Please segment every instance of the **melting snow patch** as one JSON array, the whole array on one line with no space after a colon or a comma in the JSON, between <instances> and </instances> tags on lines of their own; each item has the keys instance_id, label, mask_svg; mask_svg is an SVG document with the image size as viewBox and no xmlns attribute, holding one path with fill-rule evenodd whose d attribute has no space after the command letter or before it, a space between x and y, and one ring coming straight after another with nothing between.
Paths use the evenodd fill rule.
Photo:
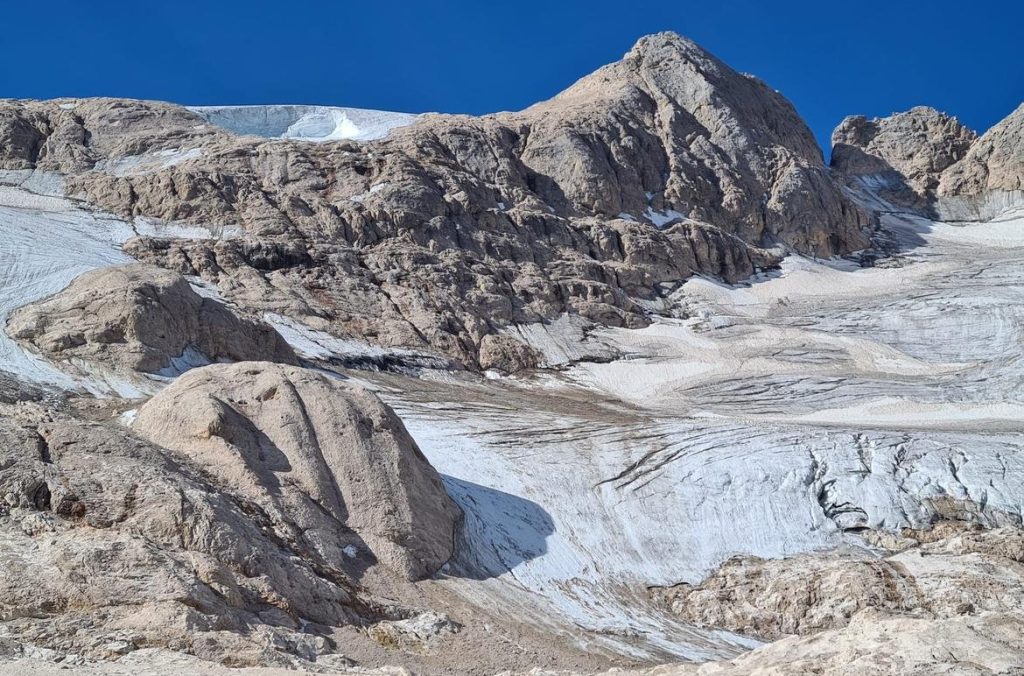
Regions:
<instances>
[{"instance_id":1,"label":"melting snow patch","mask_svg":"<svg viewBox=\"0 0 1024 676\"><path fill-rule=\"evenodd\" d=\"M167 366L162 369L157 375L161 378L166 378L170 379L175 378L192 369L208 365L212 362L205 355L194 346L190 345L183 352L179 357L172 358Z\"/></svg>"},{"instance_id":2,"label":"melting snow patch","mask_svg":"<svg viewBox=\"0 0 1024 676\"><path fill-rule=\"evenodd\" d=\"M17 308L62 291L75 277L93 269L124 264L132 260L117 247L135 233L125 221L80 209L67 200L42 196L14 188L2 188L0 192L0 289L0 328L4 327L10 313ZM0 362L4 369L33 382L56 385L68 389L77 389L81 384L37 356L23 349L0 330ZM108 390L105 384L98 383L99 389Z\"/></svg>"},{"instance_id":3,"label":"melting snow patch","mask_svg":"<svg viewBox=\"0 0 1024 676\"><path fill-rule=\"evenodd\" d=\"M143 175L164 169L170 168L189 160L196 159L202 156L202 150L197 148L191 149L167 149L158 151L145 155L133 155L110 159L97 163L96 169L118 176Z\"/></svg>"},{"instance_id":4,"label":"melting snow patch","mask_svg":"<svg viewBox=\"0 0 1024 676\"><path fill-rule=\"evenodd\" d=\"M644 215L657 229L662 229L678 221L686 219L685 215L677 211L670 209L659 213L649 206Z\"/></svg>"},{"instance_id":5,"label":"melting snow patch","mask_svg":"<svg viewBox=\"0 0 1024 676\"><path fill-rule=\"evenodd\" d=\"M0 185L21 188L26 191L40 195L63 197L65 193L63 177L59 173L37 170L0 170Z\"/></svg>"},{"instance_id":6,"label":"melting snow patch","mask_svg":"<svg viewBox=\"0 0 1024 676\"><path fill-rule=\"evenodd\" d=\"M133 223L134 230L140 236L148 236L160 238L179 239L227 239L239 236L242 232L241 228L232 225L226 226L202 225L188 225L176 223L169 223L156 219L144 217L136 217Z\"/></svg>"}]
</instances>

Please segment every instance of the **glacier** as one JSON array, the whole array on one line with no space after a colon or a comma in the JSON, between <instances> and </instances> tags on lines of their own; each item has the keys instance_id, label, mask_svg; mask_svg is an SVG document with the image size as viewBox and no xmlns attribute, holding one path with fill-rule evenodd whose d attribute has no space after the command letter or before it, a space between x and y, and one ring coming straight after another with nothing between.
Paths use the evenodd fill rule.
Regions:
<instances>
[{"instance_id":1,"label":"glacier","mask_svg":"<svg viewBox=\"0 0 1024 676\"><path fill-rule=\"evenodd\" d=\"M237 134L318 142L341 140L368 141L384 138L391 130L414 123L421 115L354 108L307 105L247 105L243 106L229 106L189 107L209 123Z\"/></svg>"}]
</instances>

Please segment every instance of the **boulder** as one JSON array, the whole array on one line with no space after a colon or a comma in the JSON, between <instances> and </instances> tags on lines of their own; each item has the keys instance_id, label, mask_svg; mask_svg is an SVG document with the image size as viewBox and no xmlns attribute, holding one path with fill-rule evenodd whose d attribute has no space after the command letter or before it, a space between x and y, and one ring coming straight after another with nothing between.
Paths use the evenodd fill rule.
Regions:
<instances>
[{"instance_id":1,"label":"boulder","mask_svg":"<svg viewBox=\"0 0 1024 676\"><path fill-rule=\"evenodd\" d=\"M267 363L247 362L208 366L188 372L140 408L132 428L155 444L171 449L233 491L255 503L293 537L333 566L344 567L352 560L371 565L378 561L403 578L417 580L435 573L452 555L460 511L447 494L441 479L417 447L394 412L368 391L312 370Z\"/></svg>"},{"instance_id":2,"label":"boulder","mask_svg":"<svg viewBox=\"0 0 1024 676\"><path fill-rule=\"evenodd\" d=\"M190 366L204 362L258 360L297 364L299 359L283 338L269 325L247 316L217 300L198 295L181 275L151 265L133 264L89 272L77 278L68 288L52 297L22 308L12 314L7 329L11 336L30 345L48 357L59 361L77 359L131 371L153 374L174 375Z\"/></svg>"}]
</instances>

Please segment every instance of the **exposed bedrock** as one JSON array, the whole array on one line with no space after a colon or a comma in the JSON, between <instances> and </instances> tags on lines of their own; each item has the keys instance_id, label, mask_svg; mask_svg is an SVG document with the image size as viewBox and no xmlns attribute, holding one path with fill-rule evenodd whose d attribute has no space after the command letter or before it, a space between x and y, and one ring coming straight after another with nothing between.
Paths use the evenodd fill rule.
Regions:
<instances>
[{"instance_id":1,"label":"exposed bedrock","mask_svg":"<svg viewBox=\"0 0 1024 676\"><path fill-rule=\"evenodd\" d=\"M132 432L113 424L91 423L29 403L0 409L0 622L7 636L43 648L105 660L144 647L168 648L235 665L288 663L292 656L308 659L334 651L328 628L404 617L393 599L378 605L368 592L430 575L450 557L460 513L396 416L372 394L307 370L264 362L196 368L140 409Z\"/></svg>"},{"instance_id":2,"label":"exposed bedrock","mask_svg":"<svg viewBox=\"0 0 1024 676\"><path fill-rule=\"evenodd\" d=\"M23 409L0 416L0 493L3 500L0 517L0 620L7 635L44 648L106 660L140 647L167 647L234 664L274 663L272 644L293 646L283 652L316 653L328 649L323 639L297 631L303 622L333 625L353 623L376 612L358 597L353 575L330 565L235 490L214 484L192 465L113 426L88 423L36 409Z\"/></svg>"},{"instance_id":3,"label":"exposed bedrock","mask_svg":"<svg viewBox=\"0 0 1024 676\"><path fill-rule=\"evenodd\" d=\"M862 116L847 117L833 133L832 168L850 180L858 180L898 204L923 209L928 215L945 220L988 220L1011 208L1024 206L1024 108L1024 104L980 137L953 117L927 107L919 107L887 117L869 120Z\"/></svg>"},{"instance_id":4,"label":"exposed bedrock","mask_svg":"<svg viewBox=\"0 0 1024 676\"><path fill-rule=\"evenodd\" d=\"M71 102L7 102L0 104L0 168L61 171L70 192L116 214L211 226L241 225L247 239L234 244L139 240L130 249L139 258L217 282L227 297L248 306L288 303L297 314L341 337L363 337L388 346L429 347L472 366L479 366L481 339L508 324L552 320L567 311L601 324L636 327L647 324L644 304L696 272L735 282L777 262L786 249L827 257L867 247L867 218L833 181L812 135L788 101L756 78L738 73L687 39L666 32L641 39L622 60L599 70L552 99L520 112L476 117L431 114L379 141L314 143L237 136L206 123L193 112L167 104L100 99ZM293 246L302 255L259 255Z\"/></svg>"},{"instance_id":5,"label":"exposed bedrock","mask_svg":"<svg viewBox=\"0 0 1024 676\"><path fill-rule=\"evenodd\" d=\"M257 505L274 521L333 567L344 568L356 559L366 565L379 562L410 581L431 575L452 556L459 511L445 491L438 474L425 459L397 416L372 393L311 370L259 362L245 362L232 365L212 365L185 374L140 408L132 429L153 442L174 451Z\"/></svg>"},{"instance_id":6,"label":"exposed bedrock","mask_svg":"<svg viewBox=\"0 0 1024 676\"><path fill-rule=\"evenodd\" d=\"M46 356L58 362L76 359L124 370L153 374L173 375L199 362L259 360L296 364L298 360L292 349L274 329L261 321L244 316L218 301L198 295L181 275L150 265L134 264L89 272L74 280L68 288L52 297L22 308L12 314L6 329L13 338L27 343Z\"/></svg>"},{"instance_id":7,"label":"exposed bedrock","mask_svg":"<svg viewBox=\"0 0 1024 676\"><path fill-rule=\"evenodd\" d=\"M807 634L845 626L856 613L866 608L930 618L952 617L990 611L1020 613L1024 608L1024 532L1010 528L985 531L954 523L942 523L936 533L907 531L909 538L870 532L869 538L899 550L882 556L861 549L806 554L776 561L743 556L730 559L701 583L660 589L655 592L679 616L698 625L726 628L773 641L788 634ZM941 532L954 533L942 538Z\"/></svg>"}]
</instances>

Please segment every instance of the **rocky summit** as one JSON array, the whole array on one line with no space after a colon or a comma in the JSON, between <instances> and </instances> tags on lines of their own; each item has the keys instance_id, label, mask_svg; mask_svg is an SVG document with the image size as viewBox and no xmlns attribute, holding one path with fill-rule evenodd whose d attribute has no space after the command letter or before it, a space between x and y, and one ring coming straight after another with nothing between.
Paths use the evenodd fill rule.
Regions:
<instances>
[{"instance_id":1,"label":"rocky summit","mask_svg":"<svg viewBox=\"0 0 1024 676\"><path fill-rule=\"evenodd\" d=\"M121 99L0 100L0 672L31 674L285 673L594 674L1016 673L1024 670L1024 404L1019 393L1024 361L1024 105L981 135L949 115L924 106L883 118L847 117L834 132L829 163L790 101L755 76L739 73L685 37L662 33L641 38L624 57L526 110L479 116L397 113L322 106L183 106Z\"/></svg>"}]
</instances>

